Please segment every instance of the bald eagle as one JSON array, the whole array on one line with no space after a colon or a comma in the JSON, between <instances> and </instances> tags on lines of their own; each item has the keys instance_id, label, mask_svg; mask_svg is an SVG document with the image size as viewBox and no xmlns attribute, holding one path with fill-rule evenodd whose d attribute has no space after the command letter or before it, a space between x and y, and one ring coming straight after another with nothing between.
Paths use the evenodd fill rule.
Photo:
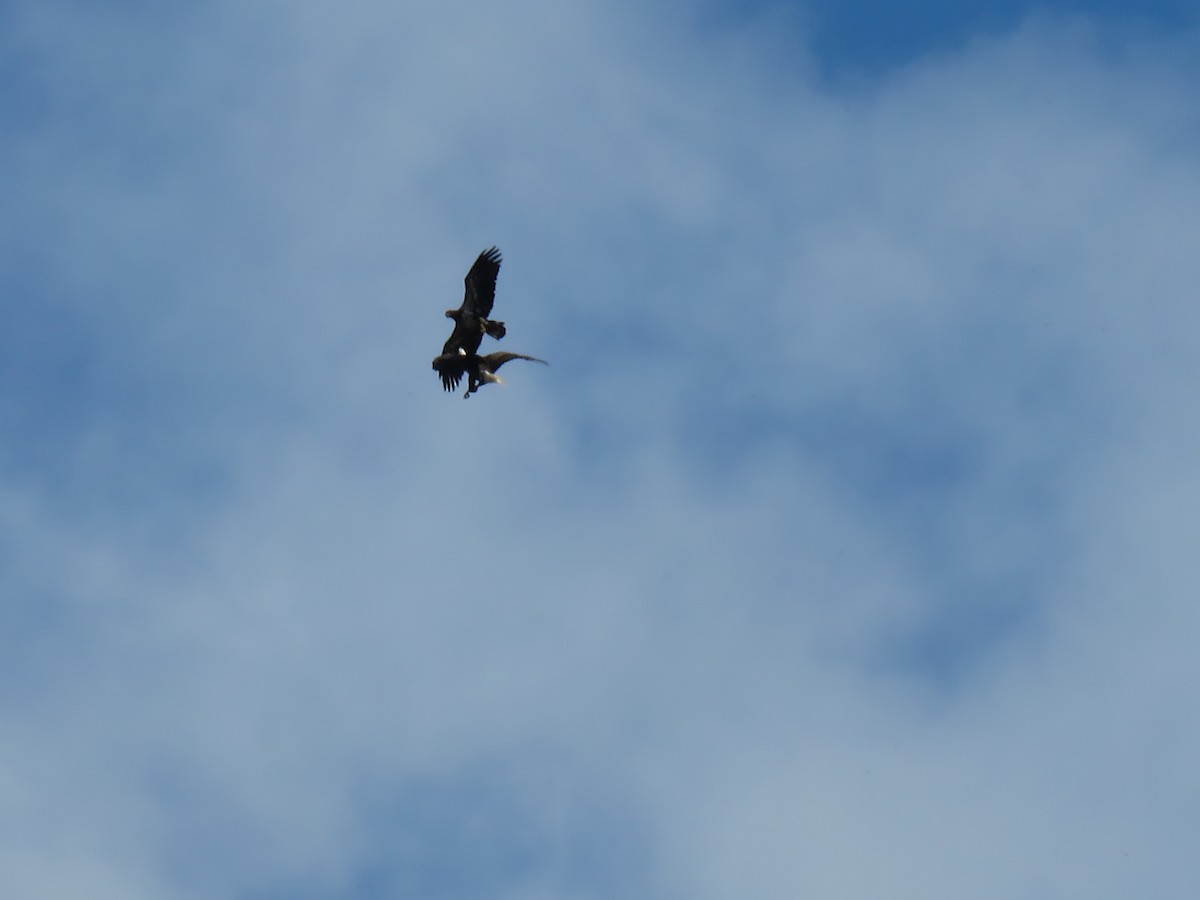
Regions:
<instances>
[{"instance_id":1,"label":"bald eagle","mask_svg":"<svg viewBox=\"0 0 1200 900\"><path fill-rule=\"evenodd\" d=\"M487 319L493 307L497 279L502 259L500 251L495 247L491 247L480 254L465 277L465 294L463 302L459 308L446 310L444 315L455 322L450 338L445 342L442 354L454 354L461 350L468 355L476 354L485 333L496 339L504 338L506 331L504 323Z\"/></svg>"},{"instance_id":2,"label":"bald eagle","mask_svg":"<svg viewBox=\"0 0 1200 900\"><path fill-rule=\"evenodd\" d=\"M464 374L468 375L468 389L463 395L466 399L486 383L502 383L496 371L507 362L518 359L532 361L547 365L546 361L532 356L511 352L496 352L480 356L474 353L469 354L460 349L456 352L445 352L433 360L432 368L439 373L444 389L449 392L455 390Z\"/></svg>"}]
</instances>

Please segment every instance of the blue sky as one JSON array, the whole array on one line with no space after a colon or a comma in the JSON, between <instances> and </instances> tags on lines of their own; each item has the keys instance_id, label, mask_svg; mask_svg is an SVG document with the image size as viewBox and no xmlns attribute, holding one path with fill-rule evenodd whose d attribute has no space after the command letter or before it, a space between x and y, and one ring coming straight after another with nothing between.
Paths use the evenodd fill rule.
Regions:
<instances>
[{"instance_id":1,"label":"blue sky","mask_svg":"<svg viewBox=\"0 0 1200 900\"><path fill-rule=\"evenodd\" d=\"M1194 561L1200 489L1195 286L1200 280L1200 23L1191 3L906 4L593 3L218 2L183 8L56 1L0 4L0 429L0 894L138 900L393 898L1175 897L1192 878L1200 804ZM474 255L495 243L505 253L495 313L509 324L503 347L548 358L550 368L514 364L469 402L443 392L430 368Z\"/></svg>"},{"instance_id":2,"label":"blue sky","mask_svg":"<svg viewBox=\"0 0 1200 900\"><path fill-rule=\"evenodd\" d=\"M881 0L852 0L848 2L756 4L730 3L728 7L736 15L751 9L771 11L796 24L805 33L810 50L828 72L869 72L876 76L931 54L951 53L980 40L995 39L1020 27L1025 20L1042 16L1075 18L1111 32L1118 40L1134 31L1167 34L1196 27L1198 18L1196 5L1185 0L1152 0L1143 4L1124 0L1071 0L1049 3L1033 3L1022 0L1000 0L972 4L943 0L917 0L903 5Z\"/></svg>"}]
</instances>

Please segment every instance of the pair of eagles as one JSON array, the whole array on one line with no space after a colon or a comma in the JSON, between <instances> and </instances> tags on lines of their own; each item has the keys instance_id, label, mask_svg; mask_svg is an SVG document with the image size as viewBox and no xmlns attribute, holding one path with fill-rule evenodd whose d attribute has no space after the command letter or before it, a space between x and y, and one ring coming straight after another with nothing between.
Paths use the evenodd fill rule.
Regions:
<instances>
[{"instance_id":1,"label":"pair of eagles","mask_svg":"<svg viewBox=\"0 0 1200 900\"><path fill-rule=\"evenodd\" d=\"M448 392L456 390L463 376L468 376L468 387L463 396L467 398L486 383L501 383L496 371L510 360L519 359L548 364L543 360L519 353L501 352L479 355L478 351L485 333L496 339L504 338L506 332L505 323L488 319L494 303L496 282L501 262L501 252L493 246L480 254L465 278L465 299L459 308L445 311L445 316L454 320L454 328L440 355L433 360L432 367L439 375L444 389Z\"/></svg>"}]
</instances>

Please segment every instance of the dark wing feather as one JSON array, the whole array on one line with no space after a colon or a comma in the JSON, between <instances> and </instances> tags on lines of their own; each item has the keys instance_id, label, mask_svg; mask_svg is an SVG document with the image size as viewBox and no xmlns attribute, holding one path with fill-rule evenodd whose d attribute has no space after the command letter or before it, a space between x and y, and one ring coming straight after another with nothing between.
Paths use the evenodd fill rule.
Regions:
<instances>
[{"instance_id":1,"label":"dark wing feather","mask_svg":"<svg viewBox=\"0 0 1200 900\"><path fill-rule=\"evenodd\" d=\"M439 374L444 390L448 392L456 390L472 359L456 352L443 354L433 360L433 368Z\"/></svg>"},{"instance_id":2,"label":"dark wing feather","mask_svg":"<svg viewBox=\"0 0 1200 900\"><path fill-rule=\"evenodd\" d=\"M481 253L465 277L465 298L461 309L464 316L469 315L476 319L487 318L490 314L494 303L496 284L502 260L500 251L494 246Z\"/></svg>"},{"instance_id":3,"label":"dark wing feather","mask_svg":"<svg viewBox=\"0 0 1200 900\"><path fill-rule=\"evenodd\" d=\"M518 359L537 362L545 365L549 365L545 360L527 355L513 352L499 351L481 357L485 367L490 371L494 372L507 362Z\"/></svg>"}]
</instances>

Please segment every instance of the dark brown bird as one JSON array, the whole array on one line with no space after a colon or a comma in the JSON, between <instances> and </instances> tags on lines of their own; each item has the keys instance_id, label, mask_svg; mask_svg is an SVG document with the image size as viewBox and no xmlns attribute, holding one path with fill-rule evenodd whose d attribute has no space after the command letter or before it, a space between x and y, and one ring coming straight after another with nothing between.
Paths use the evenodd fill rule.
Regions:
<instances>
[{"instance_id":1,"label":"dark brown bird","mask_svg":"<svg viewBox=\"0 0 1200 900\"><path fill-rule=\"evenodd\" d=\"M456 353L460 350L468 355L476 354L485 333L496 339L504 338L506 332L505 323L488 319L494 303L496 284L502 258L500 252L495 246L480 254L465 277L465 296L460 308L445 310L445 316L454 320L454 328L442 351L443 355Z\"/></svg>"},{"instance_id":2,"label":"dark brown bird","mask_svg":"<svg viewBox=\"0 0 1200 900\"><path fill-rule=\"evenodd\" d=\"M459 351L451 353L444 353L433 360L432 366L440 375L444 389L448 391L455 390L464 374L468 376L468 389L463 395L466 399L486 383L503 383L495 371L508 362L517 359L532 361L547 365L547 361L527 355L510 352L496 352L482 356Z\"/></svg>"}]
</instances>

